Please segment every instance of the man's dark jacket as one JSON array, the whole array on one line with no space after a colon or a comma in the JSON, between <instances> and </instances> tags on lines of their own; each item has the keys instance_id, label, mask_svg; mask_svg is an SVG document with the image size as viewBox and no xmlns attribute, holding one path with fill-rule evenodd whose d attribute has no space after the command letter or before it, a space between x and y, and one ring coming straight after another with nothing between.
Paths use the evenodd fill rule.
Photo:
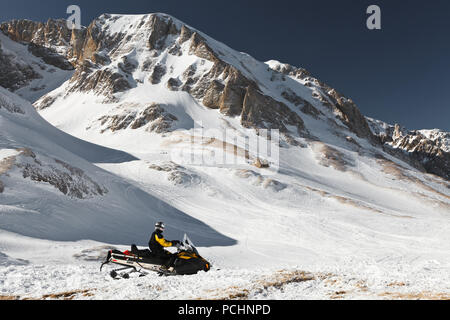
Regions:
<instances>
[{"instance_id":1,"label":"man's dark jacket","mask_svg":"<svg viewBox=\"0 0 450 320\"><path fill-rule=\"evenodd\" d=\"M155 230L155 232L153 232L149 241L149 247L152 252L156 255L162 256L164 255L171 254L163 248L166 247L172 247L173 245L173 241L166 241L164 237L161 230Z\"/></svg>"}]
</instances>

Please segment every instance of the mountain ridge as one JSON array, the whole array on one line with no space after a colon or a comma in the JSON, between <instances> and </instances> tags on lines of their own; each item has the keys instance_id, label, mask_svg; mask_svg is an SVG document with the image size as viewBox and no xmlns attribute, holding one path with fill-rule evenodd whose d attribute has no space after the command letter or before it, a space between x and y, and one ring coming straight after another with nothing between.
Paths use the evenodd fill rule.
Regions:
<instances>
[{"instance_id":1,"label":"mountain ridge","mask_svg":"<svg viewBox=\"0 0 450 320\"><path fill-rule=\"evenodd\" d=\"M141 15L103 14L88 26L69 31L63 20L48 20L46 24L27 21L15 20L9 23L1 23L0 29L14 40L38 45L63 54L65 59L76 69L68 82L64 93L48 94L35 103L36 108L42 110L48 108L59 98L78 92L90 92L103 97L105 103L120 102L117 96L132 90L148 80L153 85L159 85L162 80L170 91L187 93L207 109L216 109L223 115L230 117L240 117L240 123L244 128L263 129L279 129L283 139L292 145L304 145L297 137L302 137L311 140L322 140L304 124L304 116L327 121L332 131L339 135L343 126L355 137L344 134L343 139L354 141L358 138L366 139L372 145L381 147L417 168L449 179L448 172L450 156L447 150L422 134L422 152L410 152L412 148L406 141L396 144L391 152L391 143L372 131L374 127L361 113L354 102L312 76L307 70L272 60L265 63L256 60L247 54L235 51L198 30L163 12ZM182 61L184 71L175 75L165 61L171 57L183 57L187 55L196 57L198 61L191 64ZM145 124L155 121L166 123L166 130L170 130L167 124L177 117L169 114L163 109L146 117ZM105 115L102 121L113 121L109 128L119 128L126 124L127 115L116 115ZM149 51L144 61L136 61L137 57L143 57L142 51ZM394 150L402 150L406 152L401 154ZM428 158L433 159L431 166Z\"/></svg>"}]
</instances>

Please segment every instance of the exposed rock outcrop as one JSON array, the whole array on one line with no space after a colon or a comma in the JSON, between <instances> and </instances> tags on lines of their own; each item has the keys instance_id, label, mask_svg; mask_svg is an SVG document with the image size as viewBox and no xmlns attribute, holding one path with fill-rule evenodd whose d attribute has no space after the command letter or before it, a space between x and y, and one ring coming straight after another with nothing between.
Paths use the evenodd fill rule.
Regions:
<instances>
[{"instance_id":1,"label":"exposed rock outcrop","mask_svg":"<svg viewBox=\"0 0 450 320\"><path fill-rule=\"evenodd\" d=\"M203 105L209 108L214 109L220 109L220 103L221 97L224 91L225 87L222 83L216 80L213 80L210 85L205 94L203 98Z\"/></svg>"},{"instance_id":2,"label":"exposed rock outcrop","mask_svg":"<svg viewBox=\"0 0 450 320\"><path fill-rule=\"evenodd\" d=\"M446 145L450 137L450 133L443 133L441 137L434 140L426 136L421 131L411 131L405 134L400 131L398 125L396 125L394 131L391 144L394 148L406 151L410 157L420 162L427 172L435 174L444 178L450 181L450 152L445 150L443 140L447 140Z\"/></svg>"},{"instance_id":3,"label":"exposed rock outcrop","mask_svg":"<svg viewBox=\"0 0 450 320\"><path fill-rule=\"evenodd\" d=\"M271 64L271 69L284 75L289 76L295 77L296 79L303 80L309 78L311 75L308 71L302 68L298 68L288 64L285 64L279 63L275 61L270 61L269 64Z\"/></svg>"},{"instance_id":4,"label":"exposed rock outcrop","mask_svg":"<svg viewBox=\"0 0 450 320\"><path fill-rule=\"evenodd\" d=\"M72 31L68 29L66 20L62 19L49 19L46 23L30 21L31 20L14 20L0 24L0 29L13 40L19 42L32 43L48 48L54 48L59 47L61 51L68 49L70 42Z\"/></svg>"},{"instance_id":5,"label":"exposed rock outcrop","mask_svg":"<svg viewBox=\"0 0 450 320\"><path fill-rule=\"evenodd\" d=\"M152 31L148 40L148 47L150 50L155 49L161 49L161 48L166 37L171 34L176 34L178 31L175 25L171 19L163 19L157 15L151 15L146 25L152 30Z\"/></svg>"},{"instance_id":6,"label":"exposed rock outcrop","mask_svg":"<svg viewBox=\"0 0 450 320\"><path fill-rule=\"evenodd\" d=\"M368 118L371 130L378 138L380 143L384 144L384 149L395 156L407 162L414 167L420 170L440 176L447 180L450 180L450 133L439 130L415 130L409 131L402 127L398 124L392 125L387 124L380 121Z\"/></svg>"},{"instance_id":7,"label":"exposed rock outcrop","mask_svg":"<svg viewBox=\"0 0 450 320\"><path fill-rule=\"evenodd\" d=\"M37 79L41 77L37 72L35 72L31 66L23 63L20 63L15 57L5 53L2 49L0 41L0 86L12 91L16 90L31 82L33 79Z\"/></svg>"},{"instance_id":8,"label":"exposed rock outcrop","mask_svg":"<svg viewBox=\"0 0 450 320\"><path fill-rule=\"evenodd\" d=\"M22 108L12 101L1 95L0 96L0 109L2 109L2 108L11 113L17 113L22 114L26 113L22 110Z\"/></svg>"},{"instance_id":9,"label":"exposed rock outcrop","mask_svg":"<svg viewBox=\"0 0 450 320\"><path fill-rule=\"evenodd\" d=\"M92 179L82 170L58 159L47 158L46 156L38 156L30 148L21 148L17 150L18 154L7 158L0 161L0 176L7 173L15 168L19 170L23 178L42 183L48 183L65 195L72 198L84 199L96 196L104 196L108 191L106 188L100 185ZM4 191L5 187L3 183L0 183L0 193Z\"/></svg>"},{"instance_id":10,"label":"exposed rock outcrop","mask_svg":"<svg viewBox=\"0 0 450 320\"><path fill-rule=\"evenodd\" d=\"M361 113L352 100L347 98L343 96L334 89L327 90L328 97L332 100L334 110L343 123L352 131L362 138L367 138L373 141L373 135L365 118Z\"/></svg>"},{"instance_id":11,"label":"exposed rock outcrop","mask_svg":"<svg viewBox=\"0 0 450 320\"><path fill-rule=\"evenodd\" d=\"M80 91L85 92L92 91L99 95L103 95L107 98L106 101L114 101L114 94L118 92L122 92L131 88L131 86L126 77L122 74L109 68L99 69L89 60L84 60L83 64L79 66L70 81L71 85L68 92L73 92Z\"/></svg>"},{"instance_id":12,"label":"exposed rock outcrop","mask_svg":"<svg viewBox=\"0 0 450 320\"><path fill-rule=\"evenodd\" d=\"M106 188L102 187L85 174L81 169L72 166L62 161L55 159L56 165L44 165L36 159L35 164L18 164L17 166L22 169L23 178L29 178L34 181L48 183L56 188L61 192L69 197L83 199L97 195L101 196L108 192Z\"/></svg>"},{"instance_id":13,"label":"exposed rock outcrop","mask_svg":"<svg viewBox=\"0 0 450 320\"><path fill-rule=\"evenodd\" d=\"M247 180L252 185L257 187L261 187L265 189L270 189L275 192L280 192L289 186L278 181L262 175L259 173L252 170L243 169L239 169L234 172L234 176Z\"/></svg>"},{"instance_id":14,"label":"exposed rock outcrop","mask_svg":"<svg viewBox=\"0 0 450 320\"><path fill-rule=\"evenodd\" d=\"M167 162L160 164L151 164L149 167L150 169L166 173L168 181L172 183L177 186L183 187L187 187L200 184L201 182L201 177L194 172L188 169L173 162Z\"/></svg>"},{"instance_id":15,"label":"exposed rock outcrop","mask_svg":"<svg viewBox=\"0 0 450 320\"><path fill-rule=\"evenodd\" d=\"M71 47L70 43L72 31L67 28L66 20L60 19L49 19L46 23L36 22L28 20L13 20L9 22L2 23L0 26L1 31L15 41L29 44L29 49L32 54L43 59L46 63L64 70L70 70L74 68L69 62Z\"/></svg>"},{"instance_id":16,"label":"exposed rock outcrop","mask_svg":"<svg viewBox=\"0 0 450 320\"><path fill-rule=\"evenodd\" d=\"M43 61L48 64L54 66L63 70L73 70L74 68L72 64L64 57L57 53L51 48L47 48L31 42L28 46L28 49L34 56L42 58Z\"/></svg>"},{"instance_id":17,"label":"exposed rock outcrop","mask_svg":"<svg viewBox=\"0 0 450 320\"><path fill-rule=\"evenodd\" d=\"M243 107L241 117L241 123L244 127L249 128L277 129L285 133L289 131L286 126L295 126L298 134L302 134L305 129L303 121L299 116L284 104L275 100L272 98L263 94L252 86L249 86L246 91L243 103Z\"/></svg>"},{"instance_id":18,"label":"exposed rock outcrop","mask_svg":"<svg viewBox=\"0 0 450 320\"><path fill-rule=\"evenodd\" d=\"M153 84L158 84L161 82L161 78L166 74L166 67L163 65L158 64L156 65L155 65L151 74L149 78L149 81Z\"/></svg>"},{"instance_id":19,"label":"exposed rock outcrop","mask_svg":"<svg viewBox=\"0 0 450 320\"><path fill-rule=\"evenodd\" d=\"M113 132L129 128L135 130L147 126L146 130L150 132L162 133L170 131L172 125L177 119L175 116L169 113L161 105L153 103L147 106L143 109L137 104L133 104L129 106L118 106L119 113L112 115L106 115L99 119L102 128L101 132L103 133L109 130Z\"/></svg>"},{"instance_id":20,"label":"exposed rock outcrop","mask_svg":"<svg viewBox=\"0 0 450 320\"><path fill-rule=\"evenodd\" d=\"M323 114L318 110L310 103L304 99L300 97L294 92L288 88L287 88L281 94L283 98L292 103L296 106L300 108L302 112L311 116L317 119L319 115Z\"/></svg>"}]
</instances>

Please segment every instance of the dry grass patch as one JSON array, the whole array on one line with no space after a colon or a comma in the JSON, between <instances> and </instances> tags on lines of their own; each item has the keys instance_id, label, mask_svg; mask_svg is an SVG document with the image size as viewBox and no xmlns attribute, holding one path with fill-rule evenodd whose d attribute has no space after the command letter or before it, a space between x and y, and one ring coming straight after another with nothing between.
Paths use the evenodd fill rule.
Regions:
<instances>
[{"instance_id":1,"label":"dry grass patch","mask_svg":"<svg viewBox=\"0 0 450 320\"><path fill-rule=\"evenodd\" d=\"M389 292L385 292L378 295L389 299L412 300L450 300L450 294L448 293L437 293L426 291L422 292L416 293L409 293Z\"/></svg>"},{"instance_id":2,"label":"dry grass patch","mask_svg":"<svg viewBox=\"0 0 450 320\"><path fill-rule=\"evenodd\" d=\"M330 297L332 299L344 299L346 294L347 294L347 291L337 291L333 293Z\"/></svg>"},{"instance_id":3,"label":"dry grass patch","mask_svg":"<svg viewBox=\"0 0 450 320\"><path fill-rule=\"evenodd\" d=\"M234 156L243 158L249 161L250 157L249 151L243 148L231 143L226 142L222 140L212 137L204 137L185 134L186 133L175 132L170 135L170 139L165 140L160 146L170 146L179 144L183 143L191 145L193 147L208 147L219 150L223 153L233 154Z\"/></svg>"},{"instance_id":4,"label":"dry grass patch","mask_svg":"<svg viewBox=\"0 0 450 320\"><path fill-rule=\"evenodd\" d=\"M313 142L312 147L313 151L316 152L316 156L322 166L328 167L332 167L337 170L344 172L348 170L348 167L353 166L352 161L343 153L332 147L321 142Z\"/></svg>"},{"instance_id":5,"label":"dry grass patch","mask_svg":"<svg viewBox=\"0 0 450 320\"><path fill-rule=\"evenodd\" d=\"M15 297L15 300L33 300L31 301L40 300L49 300L47 299L56 300L73 300L73 299L81 296L82 297L90 297L94 295L91 289L87 289L83 290L76 290L57 293L49 294L44 295L38 298L34 297Z\"/></svg>"},{"instance_id":6,"label":"dry grass patch","mask_svg":"<svg viewBox=\"0 0 450 320\"><path fill-rule=\"evenodd\" d=\"M439 184L447 188L448 189L450 189L450 182L447 181L438 176L429 173L424 177L430 182L431 182Z\"/></svg>"},{"instance_id":7,"label":"dry grass patch","mask_svg":"<svg viewBox=\"0 0 450 320\"><path fill-rule=\"evenodd\" d=\"M0 160L0 176L6 174L13 166L15 164L16 158L15 156L10 156ZM5 187L4 183L0 180L0 193L3 193L5 189Z\"/></svg>"},{"instance_id":8,"label":"dry grass patch","mask_svg":"<svg viewBox=\"0 0 450 320\"><path fill-rule=\"evenodd\" d=\"M7 301L20 300L20 297L16 296L0 296L0 301Z\"/></svg>"},{"instance_id":9,"label":"dry grass patch","mask_svg":"<svg viewBox=\"0 0 450 320\"><path fill-rule=\"evenodd\" d=\"M319 194L323 197L336 200L345 205L354 207L355 208L361 209L373 212L378 214L382 214L400 218L412 218L414 217L403 215L396 215L387 213L379 209L373 207L361 201L358 201L347 197L335 195L323 190L317 189L307 186L302 186L308 190L312 191Z\"/></svg>"},{"instance_id":10,"label":"dry grass patch","mask_svg":"<svg viewBox=\"0 0 450 320\"><path fill-rule=\"evenodd\" d=\"M302 271L287 271L283 270L276 273L272 276L267 277L254 282L251 286L247 288L243 288L236 286L232 286L225 289L221 297L216 298L216 300L247 300L252 295L259 294L264 292L270 289L274 289L281 290L286 285L293 283L298 283L308 281L315 280L315 278L312 274Z\"/></svg>"},{"instance_id":11,"label":"dry grass patch","mask_svg":"<svg viewBox=\"0 0 450 320\"><path fill-rule=\"evenodd\" d=\"M387 174L394 176L396 179L405 181L413 183L418 186L425 190L450 200L450 196L441 192L426 184L421 180L413 176L407 174L406 169L392 161L387 159L381 155L377 155L378 159L377 158L377 163L382 167L382 171ZM439 182L440 183L448 187L448 184L443 183ZM449 207L446 203L441 201L441 203ZM427 177L427 180L430 181L430 177ZM433 182L437 182L436 180Z\"/></svg>"},{"instance_id":12,"label":"dry grass patch","mask_svg":"<svg viewBox=\"0 0 450 320\"><path fill-rule=\"evenodd\" d=\"M94 295L90 289L85 289L87 290L77 290L58 293L50 294L43 295L43 296L38 298L32 297L9 296L0 296L0 300L45 300L49 299L58 300L72 300L77 297L79 296L86 297L90 297Z\"/></svg>"},{"instance_id":13,"label":"dry grass patch","mask_svg":"<svg viewBox=\"0 0 450 320\"><path fill-rule=\"evenodd\" d=\"M364 280L359 280L355 285L357 289L358 290L362 292L366 292L369 291L369 288L367 284Z\"/></svg>"},{"instance_id":14,"label":"dry grass patch","mask_svg":"<svg viewBox=\"0 0 450 320\"><path fill-rule=\"evenodd\" d=\"M53 294L50 294L42 296L42 299L47 299L68 300L72 300L76 297L79 296L88 297L93 296L93 293L88 289L84 290L78 290L65 292Z\"/></svg>"},{"instance_id":15,"label":"dry grass patch","mask_svg":"<svg viewBox=\"0 0 450 320\"><path fill-rule=\"evenodd\" d=\"M392 282L387 285L389 287L402 287L407 286L406 283L402 282Z\"/></svg>"},{"instance_id":16,"label":"dry grass patch","mask_svg":"<svg viewBox=\"0 0 450 320\"><path fill-rule=\"evenodd\" d=\"M7 157L1 160L0 161L0 175L6 174L13 166L15 164L16 156L9 156L11 157Z\"/></svg>"}]
</instances>

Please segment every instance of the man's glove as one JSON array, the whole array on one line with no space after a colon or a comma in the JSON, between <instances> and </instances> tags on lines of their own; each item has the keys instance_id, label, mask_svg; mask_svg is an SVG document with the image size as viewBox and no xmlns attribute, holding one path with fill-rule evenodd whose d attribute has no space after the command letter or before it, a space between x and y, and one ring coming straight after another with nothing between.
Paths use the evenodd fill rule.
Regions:
<instances>
[{"instance_id":1,"label":"man's glove","mask_svg":"<svg viewBox=\"0 0 450 320\"><path fill-rule=\"evenodd\" d=\"M172 241L172 245L175 246L182 244L181 243L181 242L177 240L173 240L175 241Z\"/></svg>"}]
</instances>

